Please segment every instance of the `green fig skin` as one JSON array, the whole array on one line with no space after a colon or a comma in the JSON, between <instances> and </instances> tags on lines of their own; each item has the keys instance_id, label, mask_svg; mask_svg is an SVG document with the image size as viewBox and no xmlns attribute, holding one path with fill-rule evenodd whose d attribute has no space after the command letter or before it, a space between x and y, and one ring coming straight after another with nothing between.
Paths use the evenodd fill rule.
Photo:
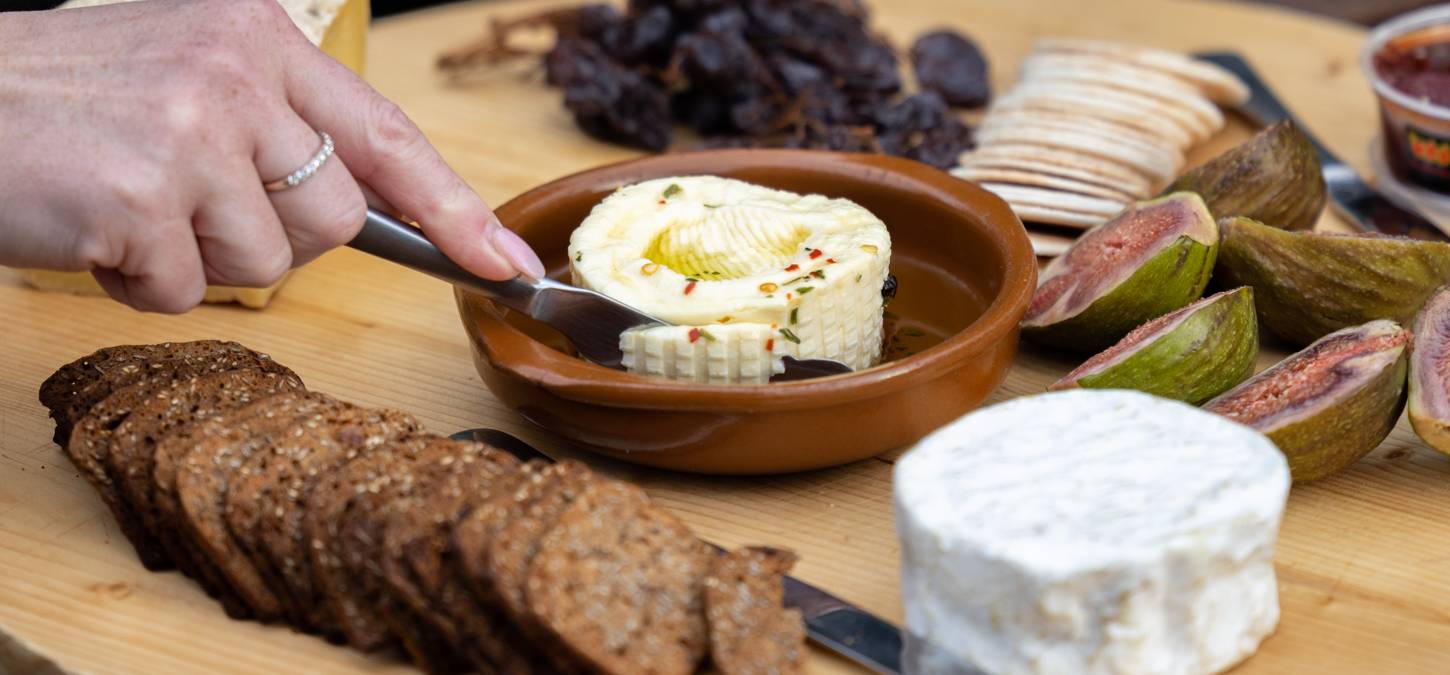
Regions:
<instances>
[{"instance_id":1,"label":"green fig skin","mask_svg":"<svg viewBox=\"0 0 1450 675\"><path fill-rule=\"evenodd\" d=\"M1321 375L1331 381L1330 390L1318 392L1318 400L1286 403L1317 407L1317 412L1282 422L1264 421L1246 424L1269 437L1286 456L1294 483L1323 479L1349 466L1378 446L1391 432L1405 407L1410 333L1391 321L1375 321L1364 325L1336 332L1207 403L1202 408L1238 421L1234 398L1242 392L1293 368L1296 360L1310 358L1320 343L1339 338L1370 340L1388 338L1391 346L1369 353L1377 357L1354 367L1346 363L1366 355L1351 357L1325 368ZM1359 385L1346 390L1343 381L1367 373Z\"/></svg>"},{"instance_id":2,"label":"green fig skin","mask_svg":"<svg viewBox=\"0 0 1450 675\"><path fill-rule=\"evenodd\" d=\"M1284 121L1265 129L1248 140L1178 178L1165 192L1190 191L1200 194L1213 214L1219 218L1243 216L1277 227L1290 230L1308 230L1313 228L1325 205L1327 192L1318 154L1310 140L1289 121Z\"/></svg>"},{"instance_id":3,"label":"green fig skin","mask_svg":"<svg viewBox=\"0 0 1450 675\"><path fill-rule=\"evenodd\" d=\"M1439 290L1426 304L1416 319L1409 366L1408 393L1408 414L1413 430L1430 447L1443 454L1450 455L1450 371L1446 370L1450 348L1450 286Z\"/></svg>"},{"instance_id":4,"label":"green fig skin","mask_svg":"<svg viewBox=\"0 0 1450 675\"><path fill-rule=\"evenodd\" d=\"M1220 220L1222 241L1215 278L1226 286L1253 286L1261 328L1297 346L1306 345L1334 331L1382 318L1407 324L1435 290L1450 280L1450 244L1379 236L1345 236L1283 231L1243 217Z\"/></svg>"},{"instance_id":5,"label":"green fig skin","mask_svg":"<svg viewBox=\"0 0 1450 675\"><path fill-rule=\"evenodd\" d=\"M1114 344L1139 325L1182 307L1201 297L1213 271L1219 246L1217 226L1199 197L1191 193L1176 194L1136 204L1129 211L1143 211L1172 202L1186 210L1194 220L1190 231L1180 235L1168 245L1145 261L1113 288L1093 301L1085 309L1065 319L1043 323L1032 317L1022 323L1022 337L1040 345L1077 353L1096 353ZM1053 264L1067 260L1073 254L1070 249ZM1050 265L1041 278L1046 282L1053 269ZM1079 244L1094 234L1095 230L1078 239ZM1116 218L1098 229L1108 228L1116 222Z\"/></svg>"},{"instance_id":6,"label":"green fig skin","mask_svg":"<svg viewBox=\"0 0 1450 675\"><path fill-rule=\"evenodd\" d=\"M1239 384L1252 375L1257 359L1259 341L1252 289L1243 287L1212 296L1145 325L1142 329L1156 329L1155 324L1166 319L1174 325L1131 346L1129 355L1095 373L1078 376L1071 374L1054 384L1051 389L1085 388L1130 389L1199 405ZM1122 342L1138 338L1136 330Z\"/></svg>"}]
</instances>

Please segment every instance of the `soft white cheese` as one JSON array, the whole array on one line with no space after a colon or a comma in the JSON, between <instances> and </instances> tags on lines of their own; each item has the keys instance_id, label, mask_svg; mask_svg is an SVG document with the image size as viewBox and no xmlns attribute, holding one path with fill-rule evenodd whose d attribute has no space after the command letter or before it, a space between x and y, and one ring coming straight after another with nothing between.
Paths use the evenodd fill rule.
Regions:
<instances>
[{"instance_id":1,"label":"soft white cheese","mask_svg":"<svg viewBox=\"0 0 1450 675\"><path fill-rule=\"evenodd\" d=\"M684 176L657 179L622 187L600 202L571 235L569 254L574 283L612 297L677 326L635 331L621 338L627 369L636 372L709 383L763 383L783 369L782 356L836 359L857 370L879 362L883 337L881 288L889 272L890 238L883 221L852 201L771 189L742 181L710 176ZM693 328L722 339L690 338Z\"/></svg>"},{"instance_id":2,"label":"soft white cheese","mask_svg":"<svg viewBox=\"0 0 1450 675\"><path fill-rule=\"evenodd\" d=\"M926 437L895 466L894 500L903 560L902 589L909 631L921 639L910 651L918 672L957 672L951 664L966 664L988 673L1143 674L1164 675L1220 672L1248 657L1274 628L1279 615L1272 557L1274 544L1290 481L1285 459L1269 440L1255 431L1181 403L1130 391L1079 390L1021 398L974 412Z\"/></svg>"}]
</instances>

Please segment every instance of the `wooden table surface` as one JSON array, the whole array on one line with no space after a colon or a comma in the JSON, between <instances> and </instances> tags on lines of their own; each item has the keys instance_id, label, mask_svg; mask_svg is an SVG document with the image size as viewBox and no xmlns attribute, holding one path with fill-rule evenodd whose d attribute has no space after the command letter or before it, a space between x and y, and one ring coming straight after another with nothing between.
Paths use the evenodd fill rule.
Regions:
<instances>
[{"instance_id":1,"label":"wooden table surface","mask_svg":"<svg viewBox=\"0 0 1450 675\"><path fill-rule=\"evenodd\" d=\"M314 388L367 404L392 406L415 412L437 432L482 425L508 429L555 453L574 453L546 432L532 428L493 399L475 376L447 286L345 249L300 270L267 311L208 306L179 317L141 315L102 299L43 294L23 288L14 273L0 268L0 313L5 319L0 386L0 655L26 652L81 672L407 672L393 655L366 657L284 629L230 620L193 585L178 575L145 573L97 498L49 440L52 426L34 398L39 382L62 363L107 344L207 338L237 339L294 367ZM1283 618L1278 631L1238 673L1445 672L1450 653L1450 460L1426 449L1402 423L1381 449L1338 477L1292 490L1277 557ZM1240 48L1323 140L1362 170L1375 122L1372 100L1357 67L1358 28L1240 4L1140 0L1111 3L1063 3L1052 0L885 0L877 2L879 26L901 44L923 29L945 24L967 30L988 49L997 85L1005 86L1035 35L1091 35L1181 49ZM522 68L499 73L465 87L446 87L430 70L436 52L473 36L488 14L509 15L545 5L492 3L446 7L378 22L370 38L369 79L407 110L464 176L494 204L549 178L634 154L584 139L559 106L559 97ZM789 546L802 553L799 576L899 622L898 551L889 508L891 462L898 452L848 466L794 476L722 479L647 471L590 458L601 469L637 480L705 536L726 545L760 542ZM1072 363L1025 353L996 399L1037 392ZM845 662L817 653L815 672L848 672ZM1246 133L1238 128L1213 144L1219 148Z\"/></svg>"}]
</instances>

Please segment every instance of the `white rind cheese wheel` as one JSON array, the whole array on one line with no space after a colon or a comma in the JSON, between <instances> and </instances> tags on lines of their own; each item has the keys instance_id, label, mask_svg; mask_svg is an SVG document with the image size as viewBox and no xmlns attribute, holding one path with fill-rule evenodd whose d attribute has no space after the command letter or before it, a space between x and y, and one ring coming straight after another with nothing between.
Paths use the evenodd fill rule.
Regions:
<instances>
[{"instance_id":1,"label":"white rind cheese wheel","mask_svg":"<svg viewBox=\"0 0 1450 675\"><path fill-rule=\"evenodd\" d=\"M572 234L569 251L573 281L675 325L627 332L621 339L625 367L633 372L703 383L764 384L772 374L783 372L783 356L836 359L857 370L877 364L883 340L882 287L889 272L890 239L883 221L852 201L776 190L737 180L702 175L657 179L622 187L600 202Z\"/></svg>"},{"instance_id":2,"label":"white rind cheese wheel","mask_svg":"<svg viewBox=\"0 0 1450 675\"><path fill-rule=\"evenodd\" d=\"M919 673L962 672L966 664L990 673L1189 674L1221 672L1249 656L1276 625L1279 613L1272 560L1274 543L1291 479L1283 455L1260 433L1184 404L1126 390L1079 390L1018 399L969 414L921 441L894 469L894 499L903 559L903 596L908 628L915 637L908 655Z\"/></svg>"}]
</instances>

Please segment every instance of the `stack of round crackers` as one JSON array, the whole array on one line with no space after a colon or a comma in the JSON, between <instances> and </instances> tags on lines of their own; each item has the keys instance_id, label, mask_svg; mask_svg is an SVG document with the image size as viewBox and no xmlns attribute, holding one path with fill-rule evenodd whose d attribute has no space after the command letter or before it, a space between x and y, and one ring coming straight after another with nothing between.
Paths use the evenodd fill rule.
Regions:
<instances>
[{"instance_id":1,"label":"stack of round crackers","mask_svg":"<svg viewBox=\"0 0 1450 675\"><path fill-rule=\"evenodd\" d=\"M1183 170L1187 151L1221 130L1226 122L1218 104L1237 104L1247 99L1250 91L1235 75L1213 64L1175 52L1087 39L1042 39L1022 65L1019 83L995 101L976 130L977 148L963 154L952 174L979 184L1007 201L1024 223L1082 230L1104 223L1131 202L1156 195ZM1072 240L1046 231L1033 238L1040 255L1058 255Z\"/></svg>"}]
</instances>

